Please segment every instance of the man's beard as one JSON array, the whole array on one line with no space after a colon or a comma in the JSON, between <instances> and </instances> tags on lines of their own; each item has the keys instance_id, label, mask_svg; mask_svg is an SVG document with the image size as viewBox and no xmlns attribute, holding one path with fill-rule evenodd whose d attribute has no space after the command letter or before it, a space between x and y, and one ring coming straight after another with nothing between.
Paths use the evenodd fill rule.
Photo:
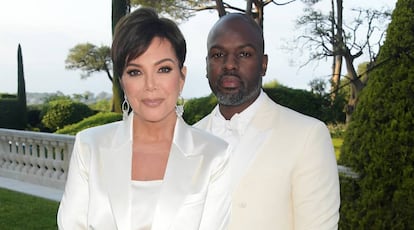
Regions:
<instances>
[{"instance_id":1,"label":"man's beard","mask_svg":"<svg viewBox=\"0 0 414 230\"><path fill-rule=\"evenodd\" d=\"M261 89L261 85L257 84L256 88L249 92L248 91L244 86L244 83L243 86L237 93L230 94L226 93L222 93L219 89L215 94L217 98L219 104L227 106L236 106L241 105L252 100L259 95Z\"/></svg>"}]
</instances>

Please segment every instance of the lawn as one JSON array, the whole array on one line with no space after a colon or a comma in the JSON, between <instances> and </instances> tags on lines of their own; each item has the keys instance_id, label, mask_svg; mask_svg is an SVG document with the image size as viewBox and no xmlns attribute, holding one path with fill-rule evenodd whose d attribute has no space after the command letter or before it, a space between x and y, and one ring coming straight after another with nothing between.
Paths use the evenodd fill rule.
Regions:
<instances>
[{"instance_id":1,"label":"lawn","mask_svg":"<svg viewBox=\"0 0 414 230\"><path fill-rule=\"evenodd\" d=\"M343 142L343 139L341 138L332 138L332 140L335 152L336 157L337 161L339 159L340 151L341 146Z\"/></svg>"},{"instance_id":2,"label":"lawn","mask_svg":"<svg viewBox=\"0 0 414 230\"><path fill-rule=\"evenodd\" d=\"M57 229L56 218L59 203L54 201L49 200L28 195L21 193L0 188L0 229L15 230L40 230Z\"/></svg>"}]
</instances>

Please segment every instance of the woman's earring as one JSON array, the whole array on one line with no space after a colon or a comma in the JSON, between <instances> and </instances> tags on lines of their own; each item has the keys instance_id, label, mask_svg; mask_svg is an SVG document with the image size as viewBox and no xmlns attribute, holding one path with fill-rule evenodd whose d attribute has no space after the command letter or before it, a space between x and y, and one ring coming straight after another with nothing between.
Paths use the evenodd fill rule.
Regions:
<instances>
[{"instance_id":1,"label":"woman's earring","mask_svg":"<svg viewBox=\"0 0 414 230\"><path fill-rule=\"evenodd\" d=\"M182 116L184 112L184 101L183 97L182 99L181 92L177 101L176 108L176 112L177 116L182 117Z\"/></svg>"},{"instance_id":2,"label":"woman's earring","mask_svg":"<svg viewBox=\"0 0 414 230\"><path fill-rule=\"evenodd\" d=\"M127 97L128 96L124 95L124 100L121 107L122 107L123 116L123 120L126 120L127 119L130 108L130 105L127 99Z\"/></svg>"}]
</instances>

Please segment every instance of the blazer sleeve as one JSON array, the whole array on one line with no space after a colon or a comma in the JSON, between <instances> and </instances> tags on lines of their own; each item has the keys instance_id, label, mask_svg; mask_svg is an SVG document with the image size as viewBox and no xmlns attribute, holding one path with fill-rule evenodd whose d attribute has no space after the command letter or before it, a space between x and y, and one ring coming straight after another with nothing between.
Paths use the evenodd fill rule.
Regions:
<instances>
[{"instance_id":1,"label":"blazer sleeve","mask_svg":"<svg viewBox=\"0 0 414 230\"><path fill-rule=\"evenodd\" d=\"M57 217L58 228L70 230L79 229L87 229L87 216L89 199L88 176L88 170L90 158L90 154L87 152L87 148L82 146L79 136L76 136L73 152L71 156L69 167L68 175L63 196L59 206Z\"/></svg>"},{"instance_id":2,"label":"blazer sleeve","mask_svg":"<svg viewBox=\"0 0 414 230\"><path fill-rule=\"evenodd\" d=\"M211 175L210 185L209 185L205 204L199 230L222 230L226 229L229 222L231 206L230 179L229 161L230 147L228 147L226 152L224 152L218 157L216 159L217 166L214 169Z\"/></svg>"},{"instance_id":3,"label":"blazer sleeve","mask_svg":"<svg viewBox=\"0 0 414 230\"><path fill-rule=\"evenodd\" d=\"M308 134L303 149L303 153L300 158L293 175L293 197L295 229L314 229L320 230L337 229L339 217L340 196L339 191L339 181L336 160L330 135L326 126L321 122L317 122Z\"/></svg>"}]
</instances>

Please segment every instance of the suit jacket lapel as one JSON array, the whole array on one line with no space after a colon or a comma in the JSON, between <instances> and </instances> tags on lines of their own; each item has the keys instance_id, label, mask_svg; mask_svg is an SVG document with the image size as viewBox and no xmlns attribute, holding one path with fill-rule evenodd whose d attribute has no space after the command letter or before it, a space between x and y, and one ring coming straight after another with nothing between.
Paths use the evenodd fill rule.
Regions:
<instances>
[{"instance_id":1,"label":"suit jacket lapel","mask_svg":"<svg viewBox=\"0 0 414 230\"><path fill-rule=\"evenodd\" d=\"M250 167L259 152L270 136L271 132L274 127L268 127L267 124L269 119L274 119L271 108L273 102L265 93L264 95L265 99L263 101L255 115L249 123L247 128L236 147L232 145L232 155L236 154L245 156L231 156L231 168L233 178L232 181L232 188L235 188ZM205 130L212 131L212 124L214 111L219 110L217 105L212 112L195 126Z\"/></svg>"},{"instance_id":2,"label":"suit jacket lapel","mask_svg":"<svg viewBox=\"0 0 414 230\"><path fill-rule=\"evenodd\" d=\"M132 115L125 121L121 121L114 133L111 145L107 148L100 148L102 159L101 163L102 167L102 175L107 190L113 213L118 229L131 229L130 225L131 221L130 189L132 153Z\"/></svg>"},{"instance_id":3,"label":"suit jacket lapel","mask_svg":"<svg viewBox=\"0 0 414 230\"><path fill-rule=\"evenodd\" d=\"M157 207L154 216L152 230L165 230L170 228L174 221L175 217L183 203L186 197L191 191L193 183L197 178L197 171L202 160L203 160L202 155L196 154L194 155L193 137L190 130L181 118L178 118L175 129L174 138L169 157L166 171Z\"/></svg>"}]
</instances>

